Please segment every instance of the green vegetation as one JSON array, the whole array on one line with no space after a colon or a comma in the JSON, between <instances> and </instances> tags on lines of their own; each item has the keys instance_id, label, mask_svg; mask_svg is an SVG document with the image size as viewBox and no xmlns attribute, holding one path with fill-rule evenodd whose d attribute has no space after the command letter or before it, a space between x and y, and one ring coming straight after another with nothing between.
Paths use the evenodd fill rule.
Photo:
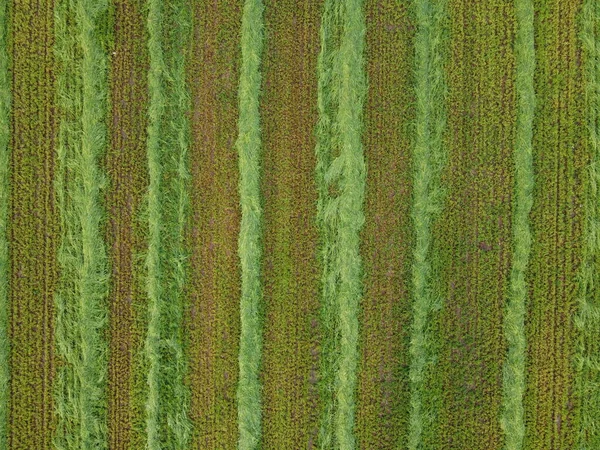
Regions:
<instances>
[{"instance_id":1,"label":"green vegetation","mask_svg":"<svg viewBox=\"0 0 600 450\"><path fill-rule=\"evenodd\" d=\"M598 421L598 411L600 411L600 370L598 333L600 332L600 306L598 298L600 251L600 213L598 189L600 177L600 76L600 7L596 1L584 0L581 14L581 39L584 61L585 105L587 141L591 160L586 168L584 240L579 282L578 309L575 324L578 334L576 361L577 379L576 386L579 404L576 426L576 448L580 450L597 448L600 444L600 427Z\"/></svg>"},{"instance_id":2,"label":"green vegetation","mask_svg":"<svg viewBox=\"0 0 600 450\"><path fill-rule=\"evenodd\" d=\"M259 98L261 83L260 68L263 46L263 0L246 0L243 8L241 39L241 53L242 59L238 92L239 100L238 138L236 142L239 158L239 190L242 213L238 247L242 278L240 310L239 382L237 391L239 436L238 445L241 450L260 448L261 438L261 386L259 378L262 348L262 289L260 275L261 260L262 210L260 191L260 169L261 147Z\"/></svg>"},{"instance_id":3,"label":"green vegetation","mask_svg":"<svg viewBox=\"0 0 600 450\"><path fill-rule=\"evenodd\" d=\"M105 150L106 134L106 57L99 33L102 20L106 20L107 2L81 0L75 3L65 1L56 5L57 57L62 65L58 86L61 117L58 149L59 173L56 179L57 196L63 234L59 255L59 262L62 270L61 287L56 297L57 313L56 335L58 352L64 361L59 373L57 399L59 420L57 437L55 443L58 448L107 449L106 385L107 371L107 347L104 334L107 318L108 265L106 251L101 231L104 215L100 202L105 180L98 163ZM76 32L68 26L75 23Z\"/></svg>"},{"instance_id":4,"label":"green vegetation","mask_svg":"<svg viewBox=\"0 0 600 450\"><path fill-rule=\"evenodd\" d=\"M8 11L8 4L3 0L0 4L0 386L4 386L0 393L0 447L8 449L8 419L9 391L10 373L9 366L10 346L8 338L8 313L9 309L8 296L9 265L8 240L9 180L10 159L9 152L10 130L10 94L9 63L7 47Z\"/></svg>"},{"instance_id":5,"label":"green vegetation","mask_svg":"<svg viewBox=\"0 0 600 450\"><path fill-rule=\"evenodd\" d=\"M517 110L515 151L514 155L515 167L514 209L513 218L513 255L508 301L504 319L504 329L508 347L508 353L503 372L502 428L505 435L505 449L510 450L518 450L522 448L525 429L523 406L523 400L525 389L525 364L526 342L524 321L527 293L526 273L531 249L531 234L529 220L533 199L532 193L534 181L532 153L532 138L535 103L535 96L533 80L535 65L533 18L533 4L531 0L516 0L516 36L515 51Z\"/></svg>"},{"instance_id":6,"label":"green vegetation","mask_svg":"<svg viewBox=\"0 0 600 450\"><path fill-rule=\"evenodd\" d=\"M148 304L148 325L145 346L147 369L146 429L148 449L182 449L187 447L191 433L191 424L188 419L189 393L184 383L187 366L183 345L183 287L186 276L186 253L184 241L188 210L187 184L188 180L188 119L185 114L188 110L188 95L186 86L184 45L187 41L190 25L189 10L183 1L175 0L166 4L156 0L150 0L148 4L149 91L148 134L147 149L149 173L148 204L148 248L146 257Z\"/></svg>"},{"instance_id":7,"label":"green vegetation","mask_svg":"<svg viewBox=\"0 0 600 450\"><path fill-rule=\"evenodd\" d=\"M408 449L413 450L423 448L423 434L431 424L435 412L432 408L434 393L427 389L426 381L436 358L432 351L434 338L431 334L431 314L442 305L431 288L431 232L432 222L441 209L444 194L439 177L446 161L446 154L442 144L446 121L446 108L444 102L446 87L443 64L444 24L447 12L445 0L437 1L421 0L416 2L415 69L416 113L415 139L413 150L413 202L411 215L415 232L412 273L413 319L410 343L410 407Z\"/></svg>"}]
</instances>

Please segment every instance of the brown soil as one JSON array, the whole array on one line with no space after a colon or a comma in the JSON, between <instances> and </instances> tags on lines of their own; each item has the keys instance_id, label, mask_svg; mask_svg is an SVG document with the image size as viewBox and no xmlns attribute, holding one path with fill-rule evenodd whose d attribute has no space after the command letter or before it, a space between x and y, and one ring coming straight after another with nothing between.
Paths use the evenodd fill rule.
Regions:
<instances>
[{"instance_id":1,"label":"brown soil","mask_svg":"<svg viewBox=\"0 0 600 450\"><path fill-rule=\"evenodd\" d=\"M191 195L191 222L188 245L191 250L188 289L189 304L186 325L186 332L189 342L190 373L188 379L192 394L190 416L194 424L193 447L207 449L235 448L237 441L237 420L236 393L238 373L240 273L237 244L241 213L239 206L237 152L234 145L237 134L237 95L239 64L239 45L241 21L241 2L216 2L204 0L193 3L193 38L190 59L188 63L188 79L192 96Z\"/></svg>"},{"instance_id":2,"label":"brown soil","mask_svg":"<svg viewBox=\"0 0 600 450\"><path fill-rule=\"evenodd\" d=\"M145 39L145 19L142 0L127 0L116 3L114 14L114 46L112 50L110 70L111 107L109 127L110 142L106 157L106 170L110 183L106 199L106 206L108 213L107 243L112 267L109 321L110 350L108 388L109 443L111 449L128 449L132 447L132 430L134 415L139 413L132 398L132 376L134 369L134 351L141 341L140 331L135 326L135 313L134 304L141 301L143 295L139 281L134 275L136 268L135 255L143 251L139 227L138 215L147 183L146 162L147 63L147 53Z\"/></svg>"},{"instance_id":3,"label":"brown soil","mask_svg":"<svg viewBox=\"0 0 600 450\"><path fill-rule=\"evenodd\" d=\"M13 449L51 449L54 427L52 382L55 372L53 321L53 296L58 276L56 262L58 219L54 201L53 175L55 164L55 140L57 128L53 115L54 101L53 46L53 2L35 1L24 4L12 5L12 94L10 234L10 311L11 369L9 447Z\"/></svg>"},{"instance_id":4,"label":"brown soil","mask_svg":"<svg viewBox=\"0 0 600 450\"><path fill-rule=\"evenodd\" d=\"M264 156L263 184L264 206L264 263L263 276L265 312L263 366L263 440L265 448L311 448L316 442L320 406L316 382L318 374L318 325L319 298L318 294L319 276L316 254L317 232L315 219L317 194L314 172L316 161L314 132L317 121L317 58L319 50L319 26L321 1L300 3L290 0L266 1L265 18L266 39L263 60L264 88L261 109Z\"/></svg>"}]
</instances>

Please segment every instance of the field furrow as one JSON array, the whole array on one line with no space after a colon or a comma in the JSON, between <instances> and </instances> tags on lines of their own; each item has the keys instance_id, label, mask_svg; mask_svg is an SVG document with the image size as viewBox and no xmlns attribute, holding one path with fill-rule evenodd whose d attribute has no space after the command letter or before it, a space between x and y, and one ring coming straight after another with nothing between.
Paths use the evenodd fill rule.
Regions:
<instances>
[{"instance_id":1,"label":"field furrow","mask_svg":"<svg viewBox=\"0 0 600 450\"><path fill-rule=\"evenodd\" d=\"M237 247L241 216L238 189L238 158L234 143L237 135L239 62L242 1L223 2L199 1L193 5L193 40L190 59L187 64L192 99L190 165L192 190L190 195L192 224L188 232L187 242L190 249L190 274L188 287L189 311L186 325L190 359L190 370L188 381L192 391L190 413L194 426L192 444L195 448L218 449L235 447L237 440L237 416L236 391L238 376L240 269Z\"/></svg>"},{"instance_id":2,"label":"field furrow","mask_svg":"<svg viewBox=\"0 0 600 450\"><path fill-rule=\"evenodd\" d=\"M147 182L145 140L147 101L147 56L143 9L143 2L138 0L126 0L115 4L114 19L114 46L111 54L110 77L110 144L107 150L105 163L109 182L106 198L106 207L108 212L107 241L111 263L111 289L109 299L110 336L108 386L108 432L110 449L128 449L140 446L134 434L134 427L143 417L138 398L132 396L136 382L133 378L142 337L138 324L140 304L145 303L140 277L141 270L138 255L143 252L142 231L139 215Z\"/></svg>"},{"instance_id":3,"label":"field furrow","mask_svg":"<svg viewBox=\"0 0 600 450\"><path fill-rule=\"evenodd\" d=\"M536 63L535 85L537 98L533 158L536 181L532 214L532 253L529 313L527 322L528 362L527 368L528 380L525 402L526 431L525 444L528 449L573 448L575 443L574 380L575 375L573 362L576 346L574 323L572 319L577 307L577 287L583 243L583 214L577 214L584 205L584 168L588 161L585 130L577 124L584 122L585 101L582 80L581 51L579 47L578 24L581 1L559 2L536 2Z\"/></svg>"},{"instance_id":4,"label":"field furrow","mask_svg":"<svg viewBox=\"0 0 600 450\"><path fill-rule=\"evenodd\" d=\"M319 306L316 249L315 205L317 194L313 173L315 162L314 145L314 129L317 120L316 107L317 78L316 69L319 42L318 27L322 3L318 1L300 4L290 1L267 1L265 7L265 41L263 95L261 105L264 153L262 187L264 202L264 259L263 268L265 313L264 362L262 376L264 387L263 411L265 448L316 448L320 405L317 385L319 368L318 349L319 334L318 319Z\"/></svg>"},{"instance_id":5,"label":"field furrow","mask_svg":"<svg viewBox=\"0 0 600 450\"><path fill-rule=\"evenodd\" d=\"M443 184L447 194L444 212L435 225L435 273L439 274L434 286L444 303L439 319L439 358L435 377L443 392L436 437L429 437L432 448L465 449L500 449L502 441L499 419L502 389L502 356L506 351L502 329L502 315L509 278L511 243L511 204L513 184L513 153L515 118L514 55L514 7L502 1L449 0L450 32L450 56L447 69L449 95L448 132L446 143L448 150L448 162L443 174Z\"/></svg>"},{"instance_id":6,"label":"field furrow","mask_svg":"<svg viewBox=\"0 0 600 450\"><path fill-rule=\"evenodd\" d=\"M410 2L393 0L381 2L366 1L366 68L369 86L365 106L364 142L367 167L365 201L365 228L362 234L361 252L364 262L364 294L361 305L360 322L361 327L357 401L357 439L359 448L393 449L406 443L408 427L408 331L410 324L410 250L412 246L412 234L410 218L412 187L409 126L414 117L414 93L412 81L414 24L410 12Z\"/></svg>"},{"instance_id":7,"label":"field furrow","mask_svg":"<svg viewBox=\"0 0 600 450\"><path fill-rule=\"evenodd\" d=\"M11 148L9 181L11 186L9 217L10 275L9 299L10 303L9 323L11 383L9 393L9 416L8 447L16 449L51 449L55 425L53 410L55 406L52 394L52 385L55 375L55 345L53 329L53 297L58 275L56 262L58 235L58 216L54 205L53 178L56 162L54 143L57 133L54 112L54 61L52 46L54 38L53 21L53 2L17 2L10 5L11 34L9 38L12 68L11 86L13 101L10 144Z\"/></svg>"}]
</instances>

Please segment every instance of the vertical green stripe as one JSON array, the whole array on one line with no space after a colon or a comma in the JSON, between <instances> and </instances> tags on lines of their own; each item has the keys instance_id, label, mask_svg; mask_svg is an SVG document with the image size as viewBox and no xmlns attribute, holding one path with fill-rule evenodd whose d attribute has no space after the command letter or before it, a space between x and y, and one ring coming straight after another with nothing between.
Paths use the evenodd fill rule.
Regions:
<instances>
[{"instance_id":1,"label":"vertical green stripe","mask_svg":"<svg viewBox=\"0 0 600 450\"><path fill-rule=\"evenodd\" d=\"M534 181L532 153L532 139L535 104L534 81L535 60L533 19L534 15L532 0L515 0L517 26L515 48L517 108L516 140L514 153L515 173L513 228L513 258L510 279L509 295L504 320L504 331L508 344L508 354L504 365L503 382L503 395L501 424L505 437L505 449L510 450L518 450L522 448L525 429L523 402L525 387L525 363L526 343L524 322L527 294L526 271L529 261L531 246L531 235L529 217L533 201L532 193Z\"/></svg>"},{"instance_id":2,"label":"vertical green stripe","mask_svg":"<svg viewBox=\"0 0 600 450\"><path fill-rule=\"evenodd\" d=\"M188 211L187 183L189 178L188 167L189 125L186 114L189 102L184 71L185 55L183 51L190 25L190 11L182 1L167 2L165 9L161 0L148 0L148 22L150 67L148 76L149 88L149 115L147 150L149 174L148 201L148 248L146 256L148 307L148 324L145 346L147 378L146 417L147 445L149 449L182 449L187 447L191 433L191 425L188 417L189 393L184 381L187 365L183 344L183 287L186 275L184 237Z\"/></svg>"},{"instance_id":3,"label":"vertical green stripe","mask_svg":"<svg viewBox=\"0 0 600 450\"><path fill-rule=\"evenodd\" d=\"M576 359L577 385L579 399L577 427L577 450L600 448L600 424L598 417L600 410L600 348L598 337L600 330L599 268L600 258L600 208L598 190L600 183L600 22L600 4L594 0L585 0L582 9L582 43L584 55L584 73L588 142L590 157L590 163L587 169L587 178L585 198L586 218L584 225L584 241L583 256L579 281L580 285L578 297L579 310L574 323L579 333Z\"/></svg>"},{"instance_id":4,"label":"vertical green stripe","mask_svg":"<svg viewBox=\"0 0 600 450\"><path fill-rule=\"evenodd\" d=\"M412 217L415 233L415 247L413 251L412 278L413 308L413 323L411 328L409 377L410 383L409 450L423 449L423 435L431 425L431 420L434 415L432 395L427 389L426 382L435 360L432 347L434 338L431 334L431 315L440 305L440 301L432 291L431 283L432 261L431 250L432 240L431 229L434 218L441 208L443 192L439 178L446 159L446 152L441 143L446 123L445 95L446 91L443 63L444 30L443 23L447 13L445 0L417 0L416 4L415 69L416 116L415 142L413 150L413 193Z\"/></svg>"},{"instance_id":5,"label":"vertical green stripe","mask_svg":"<svg viewBox=\"0 0 600 450\"><path fill-rule=\"evenodd\" d=\"M8 75L9 64L7 46L8 25L7 21L8 13L8 3L4 0L0 4L0 386L4 387L0 391L0 448L8 448L8 402L10 389L8 389L10 377L9 366L9 358L10 350L8 336L8 269L9 263L7 235L9 191L9 154L10 100L10 81Z\"/></svg>"},{"instance_id":6,"label":"vertical green stripe","mask_svg":"<svg viewBox=\"0 0 600 450\"><path fill-rule=\"evenodd\" d=\"M239 439L238 445L241 450L259 448L261 439L261 387L259 377L262 347L262 290L260 276L260 269L262 254L262 210L260 192L260 170L261 144L259 98L261 83L260 65L263 47L263 4L261 0L245 0L242 19L241 44L242 59L238 92L239 102L238 136L236 144L239 156L239 189L242 214L238 247L241 269L242 281L240 307L240 323L239 382L237 391Z\"/></svg>"},{"instance_id":7,"label":"vertical green stripe","mask_svg":"<svg viewBox=\"0 0 600 450\"><path fill-rule=\"evenodd\" d=\"M107 94L106 57L102 44L101 28L105 19L108 4L104 1L79 0L75 2L58 2L56 11L57 55L63 66L59 81L58 94L62 113L58 147L59 171L56 184L63 232L59 260L62 272L61 287L57 295L57 338L58 352L65 362L59 373L57 408L59 416L59 427L56 444L59 449L107 449L106 385L107 373L107 345L104 334L107 316L108 263L102 231L104 213L101 203L105 181L99 166L106 144L106 98ZM67 15L74 20L74 28L68 29Z\"/></svg>"}]
</instances>

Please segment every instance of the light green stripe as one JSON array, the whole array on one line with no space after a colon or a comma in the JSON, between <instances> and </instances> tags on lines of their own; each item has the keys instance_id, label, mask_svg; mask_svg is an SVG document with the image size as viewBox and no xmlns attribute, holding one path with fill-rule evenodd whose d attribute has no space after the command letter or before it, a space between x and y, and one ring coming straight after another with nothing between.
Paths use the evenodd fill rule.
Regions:
<instances>
[{"instance_id":1,"label":"light green stripe","mask_svg":"<svg viewBox=\"0 0 600 450\"><path fill-rule=\"evenodd\" d=\"M10 155L9 143L10 135L10 105L11 101L10 82L8 75L9 64L7 48L8 20L8 5L6 1L0 1L0 8L0 386L3 386L0 390L0 448L8 448L8 424L9 390L10 373L9 364L10 346L8 334L8 308L9 259L7 238L8 216L8 208L10 192L9 181L10 171L9 167Z\"/></svg>"},{"instance_id":2,"label":"light green stripe","mask_svg":"<svg viewBox=\"0 0 600 450\"><path fill-rule=\"evenodd\" d=\"M578 303L579 308L575 321L576 328L579 333L576 358L577 384L579 403L576 426L577 440L576 448L580 450L591 450L600 447L600 422L598 418L600 413L600 347L598 339L600 332L600 290L598 286L600 282L599 272L600 254L600 208L598 192L600 184L600 3L594 0L584 0L581 16L582 32L581 37L584 56L584 75L589 155L591 163L587 169L587 179L585 197L586 219L584 223L584 243L579 285Z\"/></svg>"},{"instance_id":3,"label":"light green stripe","mask_svg":"<svg viewBox=\"0 0 600 450\"><path fill-rule=\"evenodd\" d=\"M261 443L261 387L259 377L262 348L262 289L260 277L260 270L262 254L262 211L260 191L260 172L261 144L259 98L261 83L260 65L263 48L263 4L261 0L246 0L244 4L241 35L241 48L242 58L238 93L239 103L238 137L236 143L239 159L239 189L242 214L238 244L242 278L240 312L239 382L237 390L239 439L238 445L241 450L260 448Z\"/></svg>"},{"instance_id":4,"label":"light green stripe","mask_svg":"<svg viewBox=\"0 0 600 450\"><path fill-rule=\"evenodd\" d=\"M426 384L434 363L433 340L429 326L433 312L441 306L440 301L431 290L432 257L431 252L432 238L431 231L433 220L442 207L443 192L439 178L447 157L442 141L446 120L445 94L446 90L443 62L444 29L443 24L446 14L446 0L417 0L415 4L417 29L415 39L415 78L416 112L415 143L413 149L413 202L411 214L415 231L415 246L413 252L412 276L413 312L409 353L411 358L409 371L410 387L409 431L408 449L415 450L424 448L423 434L429 431L435 411Z\"/></svg>"},{"instance_id":5,"label":"light green stripe","mask_svg":"<svg viewBox=\"0 0 600 450\"><path fill-rule=\"evenodd\" d=\"M517 25L515 47L517 110L516 123L516 139L514 155L515 169L513 228L513 258L510 279L510 288L504 320L504 331L508 346L508 355L504 364L501 424L505 437L505 449L510 450L522 450L525 430L523 399L525 388L525 368L526 342L524 321L527 296L526 272L529 262L531 247L531 235L529 217L533 202L533 192L534 178L532 156L532 139L535 104L534 81L535 60L534 39L534 12L532 0L515 0Z\"/></svg>"}]
</instances>

